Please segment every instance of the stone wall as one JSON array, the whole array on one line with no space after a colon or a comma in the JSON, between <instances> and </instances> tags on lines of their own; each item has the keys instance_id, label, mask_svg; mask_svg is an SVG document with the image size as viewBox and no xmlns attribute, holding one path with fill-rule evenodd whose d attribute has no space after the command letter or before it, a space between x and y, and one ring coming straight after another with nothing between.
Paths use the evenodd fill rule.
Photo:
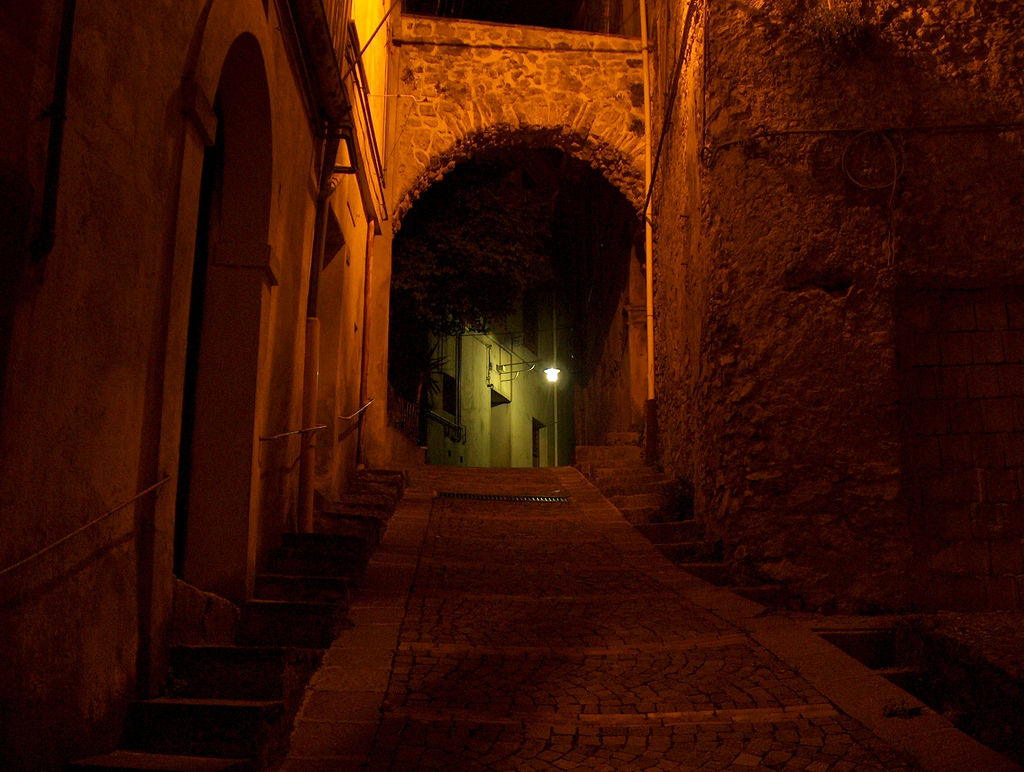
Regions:
<instances>
[{"instance_id":1,"label":"stone wall","mask_svg":"<svg viewBox=\"0 0 1024 772\"><path fill-rule=\"evenodd\" d=\"M394 214L397 222L422 191L445 175L458 161L487 150L512 145L558 148L600 170L639 210L643 197L643 85L639 42L632 38L410 16L405 18L396 45L400 46L394 153L390 166Z\"/></svg>"},{"instance_id":2,"label":"stone wall","mask_svg":"<svg viewBox=\"0 0 1024 772\"><path fill-rule=\"evenodd\" d=\"M926 592L944 607L967 610L980 608L1003 609L1020 607L1019 589L1024 575L1021 540L1024 535L1024 505L1021 494L1021 478L1024 467L1024 287L975 290L919 290L900 294L897 323L904 434L904 476L907 499L914 522L921 524L920 557L929 579Z\"/></svg>"},{"instance_id":3,"label":"stone wall","mask_svg":"<svg viewBox=\"0 0 1024 772\"><path fill-rule=\"evenodd\" d=\"M919 558L928 551L916 540L932 513L909 507L903 472L903 439L896 343L896 292L902 288L985 287L1019 283L1024 230L1019 182L1024 165L1020 130L988 130L984 125L1020 121L1024 44L1011 31L1015 4L990 0L953 4L921 1L872 4L863 20L857 3L851 26L819 16L826 5L791 3L700 8L660 179L656 259L661 456L667 468L695 479L698 509L713 537L749 550L768 573L796 584L813 604L870 606L941 602L927 593L930 571ZM659 108L662 116L683 13L679 3L657 3Z\"/></svg>"}]
</instances>

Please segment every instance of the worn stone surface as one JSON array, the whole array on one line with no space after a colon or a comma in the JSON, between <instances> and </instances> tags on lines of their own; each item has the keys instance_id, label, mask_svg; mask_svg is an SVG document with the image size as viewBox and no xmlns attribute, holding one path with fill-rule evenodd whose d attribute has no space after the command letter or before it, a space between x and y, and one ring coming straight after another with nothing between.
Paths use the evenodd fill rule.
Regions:
<instances>
[{"instance_id":1,"label":"worn stone surface","mask_svg":"<svg viewBox=\"0 0 1024 772\"><path fill-rule=\"evenodd\" d=\"M442 178L459 161L485 151L511 145L558 148L600 170L639 210L643 196L643 85L639 42L633 38L406 16L399 36L398 84L392 177L394 215L397 222L426 187Z\"/></svg>"},{"instance_id":2,"label":"worn stone surface","mask_svg":"<svg viewBox=\"0 0 1024 772\"><path fill-rule=\"evenodd\" d=\"M649 574L653 550L583 479L570 470L430 470L414 473L414 485L446 492L570 493L569 504L514 503L434 498L388 681L386 700L370 770L457 769L478 770L563 769L710 769L894 770L914 768L864 726L840 712L806 680L728 622ZM323 737L320 747L344 759L351 745L339 732L336 746Z\"/></svg>"},{"instance_id":3,"label":"worn stone surface","mask_svg":"<svg viewBox=\"0 0 1024 772\"><path fill-rule=\"evenodd\" d=\"M1024 157L1019 129L932 129L1018 121L1024 44L1008 30L1019 11L1013 4L993 0L966 3L890 2L866 8L862 36L839 50L812 32L812 8L794 2L699 10L661 174L657 216L656 301L662 458L668 467L695 480L698 511L712 533L733 548L743 545L774 578L796 583L813 604L911 605L927 595L913 586L929 574L915 560L915 533L934 527L930 510L907 511L895 323L896 288L978 287L1019 283L1023 212L1016 186ZM671 77L682 21L673 4L658 3L658 78L664 86ZM665 91L655 92L663 116Z\"/></svg>"}]
</instances>

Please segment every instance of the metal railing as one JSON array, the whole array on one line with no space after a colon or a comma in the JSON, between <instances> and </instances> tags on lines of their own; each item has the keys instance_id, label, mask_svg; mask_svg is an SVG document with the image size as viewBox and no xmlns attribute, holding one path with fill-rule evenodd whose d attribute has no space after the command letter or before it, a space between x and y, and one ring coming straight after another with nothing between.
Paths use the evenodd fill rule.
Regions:
<instances>
[{"instance_id":1,"label":"metal railing","mask_svg":"<svg viewBox=\"0 0 1024 772\"><path fill-rule=\"evenodd\" d=\"M430 409L427 414L429 419L441 425L446 438L461 443L465 443L467 436L467 427L448 419Z\"/></svg>"},{"instance_id":2,"label":"metal railing","mask_svg":"<svg viewBox=\"0 0 1024 772\"><path fill-rule=\"evenodd\" d=\"M388 387L388 423L396 428L403 434L415 442L419 441L419 419L420 411L418 405L401 397L389 382Z\"/></svg>"},{"instance_id":3,"label":"metal railing","mask_svg":"<svg viewBox=\"0 0 1024 772\"><path fill-rule=\"evenodd\" d=\"M318 424L318 425L290 431L283 432L275 435L265 437L261 436L259 439L260 442L275 440L282 438L310 432L322 429L327 428L327 424Z\"/></svg>"},{"instance_id":4,"label":"metal railing","mask_svg":"<svg viewBox=\"0 0 1024 772\"><path fill-rule=\"evenodd\" d=\"M90 528L103 521L134 503L147 494L154 491L173 478L168 474L159 481L141 491L125 502L117 506L100 516L88 522L84 525L54 542L12 565L0 570L0 576L7 574L45 554Z\"/></svg>"},{"instance_id":5,"label":"metal railing","mask_svg":"<svg viewBox=\"0 0 1024 772\"><path fill-rule=\"evenodd\" d=\"M375 400L375 398L370 398L363 406L351 414L343 416L338 416L339 420L350 420L358 416L366 410Z\"/></svg>"}]
</instances>

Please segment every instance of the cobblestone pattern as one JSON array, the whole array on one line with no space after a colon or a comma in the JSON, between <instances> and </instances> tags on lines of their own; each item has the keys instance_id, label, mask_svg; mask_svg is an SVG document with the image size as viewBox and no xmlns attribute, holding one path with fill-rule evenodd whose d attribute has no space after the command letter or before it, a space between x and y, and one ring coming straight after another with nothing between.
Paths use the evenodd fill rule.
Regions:
<instances>
[{"instance_id":1,"label":"cobblestone pattern","mask_svg":"<svg viewBox=\"0 0 1024 772\"><path fill-rule=\"evenodd\" d=\"M545 770L803 770L811 772L912 769L899 756L857 722L843 715L803 678L728 623L692 603L623 559L637 548L631 532L608 504L584 495L558 508L543 504L501 504L499 517L493 502L434 499L424 549L405 616L391 676L374 769ZM525 488L557 487L559 472L540 470L527 474ZM428 472L446 485L472 485L472 474ZM570 527L580 537L575 556L564 537Z\"/></svg>"},{"instance_id":2,"label":"cobblestone pattern","mask_svg":"<svg viewBox=\"0 0 1024 772\"><path fill-rule=\"evenodd\" d=\"M625 37L406 16L400 34L399 90L392 184L397 196L392 201L396 224L420 194L460 162L483 150L517 144L560 149L600 170L638 209L642 207L644 134L642 64L639 41Z\"/></svg>"}]
</instances>

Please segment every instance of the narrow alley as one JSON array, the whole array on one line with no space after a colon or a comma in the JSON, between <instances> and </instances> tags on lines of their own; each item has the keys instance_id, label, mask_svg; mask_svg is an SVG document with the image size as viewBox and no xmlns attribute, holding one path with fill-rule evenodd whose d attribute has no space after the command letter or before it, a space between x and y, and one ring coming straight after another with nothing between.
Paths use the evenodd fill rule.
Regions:
<instances>
[{"instance_id":1,"label":"narrow alley","mask_svg":"<svg viewBox=\"0 0 1024 772\"><path fill-rule=\"evenodd\" d=\"M412 471L412 481L350 611L355 626L335 642L313 682L293 737L287 772L350 769L373 770L809 770L1010 770L1018 767L962 734L911 697L785 616L769 616L763 607L694 578L669 563L574 468L474 469L421 467ZM911 709L889 716L893 703Z\"/></svg>"}]
</instances>

